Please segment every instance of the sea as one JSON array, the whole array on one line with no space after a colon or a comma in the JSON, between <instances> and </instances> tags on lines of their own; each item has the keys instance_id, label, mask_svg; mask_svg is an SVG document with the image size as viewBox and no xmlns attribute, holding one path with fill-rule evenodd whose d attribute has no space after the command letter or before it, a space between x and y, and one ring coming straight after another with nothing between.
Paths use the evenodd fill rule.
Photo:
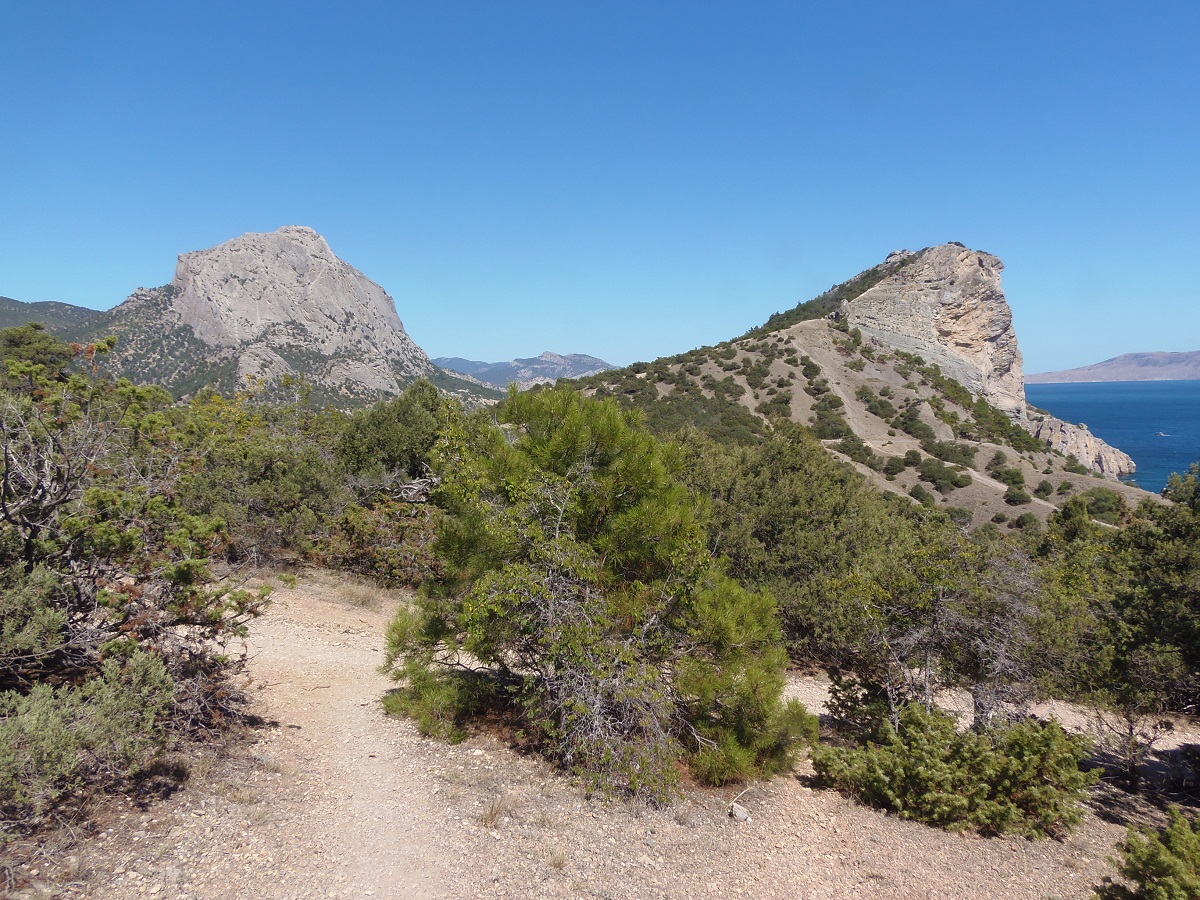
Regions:
<instances>
[{"instance_id":1,"label":"sea","mask_svg":"<svg viewBox=\"0 0 1200 900\"><path fill-rule=\"evenodd\" d=\"M1069 422L1086 424L1093 434L1130 455L1136 463L1137 473L1125 479L1149 491L1160 493L1172 473L1185 473L1190 465L1200 460L1200 380L1086 383L1026 384L1026 395L1029 403Z\"/></svg>"}]
</instances>

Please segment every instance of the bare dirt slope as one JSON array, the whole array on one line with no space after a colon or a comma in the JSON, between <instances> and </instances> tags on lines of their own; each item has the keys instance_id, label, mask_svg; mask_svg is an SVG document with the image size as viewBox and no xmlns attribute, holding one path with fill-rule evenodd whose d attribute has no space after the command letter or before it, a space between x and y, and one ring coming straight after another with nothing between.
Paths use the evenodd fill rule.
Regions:
<instances>
[{"instance_id":1,"label":"bare dirt slope","mask_svg":"<svg viewBox=\"0 0 1200 900\"><path fill-rule=\"evenodd\" d=\"M329 579L309 578L295 590L281 589L251 638L250 689L257 711L268 723L233 758L196 766L187 788L145 810L126 806L101 818L101 833L17 867L19 897L257 898L594 897L623 898L749 897L764 898L1082 898L1109 869L1104 859L1123 830L1090 813L1082 827L1064 842L951 835L894 819L788 777L751 788L739 800L753 815L748 824L727 817L729 802L742 790L694 791L674 809L652 810L591 801L539 759L523 757L483 736L453 747L422 739L410 723L385 717L378 702L390 683L376 672L391 601L364 608L364 593Z\"/></svg>"}]
</instances>

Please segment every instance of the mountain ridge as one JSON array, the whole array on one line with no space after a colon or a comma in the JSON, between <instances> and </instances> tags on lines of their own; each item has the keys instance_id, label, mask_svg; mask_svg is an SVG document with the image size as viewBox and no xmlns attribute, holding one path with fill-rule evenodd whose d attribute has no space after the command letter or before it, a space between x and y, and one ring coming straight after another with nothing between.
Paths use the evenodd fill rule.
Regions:
<instances>
[{"instance_id":1,"label":"mountain ridge","mask_svg":"<svg viewBox=\"0 0 1200 900\"><path fill-rule=\"evenodd\" d=\"M1032 384L1137 381L1200 380L1200 350L1187 352L1142 352L1123 354L1095 364L1063 370L1027 375L1025 381Z\"/></svg>"},{"instance_id":2,"label":"mountain ridge","mask_svg":"<svg viewBox=\"0 0 1200 900\"><path fill-rule=\"evenodd\" d=\"M584 377L614 368L611 364L599 358L583 354L560 354L550 351L545 351L536 358L517 358L507 362L492 363L465 359L458 357L440 357L433 359L434 364L442 368L478 379L488 384L503 389L514 381L521 391L540 384L553 384L559 379Z\"/></svg>"},{"instance_id":3,"label":"mountain ridge","mask_svg":"<svg viewBox=\"0 0 1200 900\"><path fill-rule=\"evenodd\" d=\"M31 321L39 321L52 331L67 328L76 328L87 322L98 319L104 312L57 301L26 302L0 295L0 328L5 328L23 325Z\"/></svg>"}]
</instances>

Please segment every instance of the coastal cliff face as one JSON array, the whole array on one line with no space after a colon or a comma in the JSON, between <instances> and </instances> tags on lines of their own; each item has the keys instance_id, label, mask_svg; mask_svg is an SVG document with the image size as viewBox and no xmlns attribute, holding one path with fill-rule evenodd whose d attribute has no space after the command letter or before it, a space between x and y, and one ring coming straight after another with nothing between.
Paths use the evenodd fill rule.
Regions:
<instances>
[{"instance_id":1,"label":"coastal cliff face","mask_svg":"<svg viewBox=\"0 0 1200 900\"><path fill-rule=\"evenodd\" d=\"M209 347L233 349L241 383L253 376L272 380L294 371L301 356L318 363L320 380L349 393L373 392L394 393L414 378L430 374L434 369L426 354L407 336L392 299L380 286L334 255L326 241L312 229L292 226L267 234L248 234L210 249L180 255L170 305L180 324L190 327L195 337Z\"/></svg>"},{"instance_id":2,"label":"coastal cliff face","mask_svg":"<svg viewBox=\"0 0 1200 900\"><path fill-rule=\"evenodd\" d=\"M897 251L884 264L888 273L880 282L842 305L840 312L847 324L891 347L919 355L1002 411L1058 451L1075 458L1092 469L1110 477L1135 471L1132 459L1079 426L1041 414L1032 419L1027 415L1022 360L1010 310L1001 283L1002 262L996 257L952 242L916 253Z\"/></svg>"},{"instance_id":3,"label":"coastal cliff face","mask_svg":"<svg viewBox=\"0 0 1200 900\"><path fill-rule=\"evenodd\" d=\"M1071 424L1052 416L1038 413L1030 416L1028 428L1035 437L1048 443L1052 448L1072 457L1097 472L1110 477L1133 473L1137 467L1129 455L1094 436L1084 424Z\"/></svg>"},{"instance_id":4,"label":"coastal cliff face","mask_svg":"<svg viewBox=\"0 0 1200 900\"><path fill-rule=\"evenodd\" d=\"M888 262L902 262L884 279L842 307L848 325L897 349L921 355L928 362L939 364L944 373L1019 421L1025 413L1022 361L1010 312L1001 284L1002 262L995 256L948 243L914 254L894 253Z\"/></svg>"}]
</instances>

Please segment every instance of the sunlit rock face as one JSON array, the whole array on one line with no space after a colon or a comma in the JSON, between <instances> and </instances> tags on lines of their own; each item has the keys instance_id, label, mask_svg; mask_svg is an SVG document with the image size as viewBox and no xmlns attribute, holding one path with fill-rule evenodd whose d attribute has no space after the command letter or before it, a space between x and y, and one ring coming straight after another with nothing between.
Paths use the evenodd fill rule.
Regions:
<instances>
[{"instance_id":1,"label":"sunlit rock face","mask_svg":"<svg viewBox=\"0 0 1200 900\"><path fill-rule=\"evenodd\" d=\"M1030 430L1056 450L1073 457L1098 472L1108 475L1130 474L1136 468L1130 456L1098 439L1085 428L1040 413L1031 419L1027 413L1021 355L1011 313L1001 283L1002 261L994 256L952 242L918 252L896 251L884 264L885 276L877 284L843 305L840 314L849 326L896 349L919 355Z\"/></svg>"},{"instance_id":2,"label":"sunlit rock face","mask_svg":"<svg viewBox=\"0 0 1200 900\"><path fill-rule=\"evenodd\" d=\"M170 304L180 324L190 326L196 338L210 346L234 351L240 383L255 377L273 381L290 372L320 381L327 388L351 394L397 391L414 378L430 374L434 368L424 351L407 335L393 301L383 288L335 255L324 238L308 227L289 226L267 234L251 233L206 250L180 255Z\"/></svg>"},{"instance_id":3,"label":"sunlit rock face","mask_svg":"<svg viewBox=\"0 0 1200 900\"><path fill-rule=\"evenodd\" d=\"M1076 459L1081 463L1099 473L1112 477L1135 472L1136 465L1130 456L1093 435L1086 425L1069 423L1052 416L1035 413L1030 416L1029 429L1034 436L1047 442L1052 448Z\"/></svg>"},{"instance_id":4,"label":"sunlit rock face","mask_svg":"<svg viewBox=\"0 0 1200 900\"><path fill-rule=\"evenodd\" d=\"M889 263L898 264L886 278L842 307L849 325L898 349L921 355L928 362L939 364L944 373L1018 420L1025 412L1022 361L1010 310L1001 285L1002 262L996 256L948 243L913 255L902 251L889 257Z\"/></svg>"}]
</instances>

